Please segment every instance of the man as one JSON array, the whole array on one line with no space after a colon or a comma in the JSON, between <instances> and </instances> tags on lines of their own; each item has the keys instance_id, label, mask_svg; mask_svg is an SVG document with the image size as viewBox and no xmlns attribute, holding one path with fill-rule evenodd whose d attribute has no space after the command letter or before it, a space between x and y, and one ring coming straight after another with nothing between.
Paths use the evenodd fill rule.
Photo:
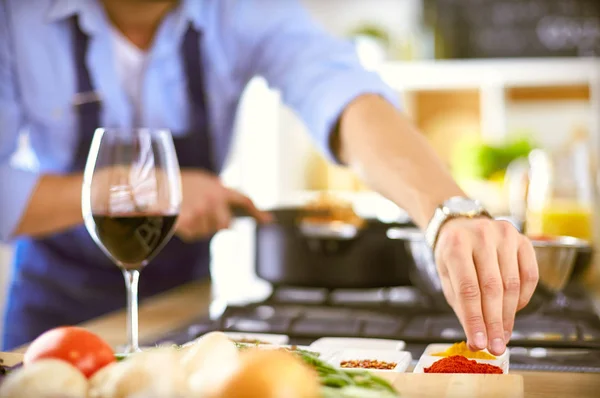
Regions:
<instances>
[{"instance_id":1,"label":"man","mask_svg":"<svg viewBox=\"0 0 600 398\"><path fill-rule=\"evenodd\" d=\"M351 46L329 36L312 22L296 0L83 0L0 0L0 178L5 189L0 201L0 237L5 241L16 240L15 266L5 323L4 348L9 349L28 341L52 326L77 323L121 307L124 297L120 273L95 246L83 228L80 204L82 169L93 129L98 126L168 127L174 134L183 171L183 202L175 238L144 272L140 288L144 297L208 274L208 237L229 225L232 206L243 207L262 223L270 216L256 209L248 197L223 187L217 177L230 141L235 109L244 86L254 75L262 75L302 117L319 146L331 159L354 168L370 186L408 211L416 223L424 229L435 254L446 297L465 328L470 347L502 354L512 331L515 313L529 301L538 280L537 265L532 245L508 223L491 220L477 202L467 199L425 140L397 110L395 95L377 76L362 70ZM9 159L22 128L27 128L41 167L36 173L11 167Z\"/></svg>"}]
</instances>

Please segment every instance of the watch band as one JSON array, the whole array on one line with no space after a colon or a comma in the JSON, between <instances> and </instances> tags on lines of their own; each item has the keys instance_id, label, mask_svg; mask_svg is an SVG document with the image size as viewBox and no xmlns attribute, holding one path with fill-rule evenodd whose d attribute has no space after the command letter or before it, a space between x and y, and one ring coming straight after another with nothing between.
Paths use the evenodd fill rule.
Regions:
<instances>
[{"instance_id":1,"label":"watch band","mask_svg":"<svg viewBox=\"0 0 600 398\"><path fill-rule=\"evenodd\" d=\"M443 206L436 207L436 209L429 223L426 228L425 233L425 239L427 244L431 250L434 250L438 235L441 228L444 223L448 221L448 217L444 214Z\"/></svg>"},{"instance_id":2,"label":"watch band","mask_svg":"<svg viewBox=\"0 0 600 398\"><path fill-rule=\"evenodd\" d=\"M493 219L491 215L478 201L474 200L473 203L474 211L462 212L453 212L448 209L445 204L440 205L435 211L424 233L426 244L434 251L440 231L444 224L450 220L456 218L467 218L486 217Z\"/></svg>"}]
</instances>

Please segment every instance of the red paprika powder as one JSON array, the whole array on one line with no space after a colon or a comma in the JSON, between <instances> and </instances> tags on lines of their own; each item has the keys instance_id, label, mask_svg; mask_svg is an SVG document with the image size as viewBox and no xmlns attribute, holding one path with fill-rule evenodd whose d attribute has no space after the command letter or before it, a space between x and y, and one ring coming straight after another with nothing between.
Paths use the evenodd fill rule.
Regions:
<instances>
[{"instance_id":1,"label":"red paprika powder","mask_svg":"<svg viewBox=\"0 0 600 398\"><path fill-rule=\"evenodd\" d=\"M434 362L430 367L424 369L424 373L464 373L487 374L502 374L503 371L500 367L488 364L478 363L477 361L468 359L463 356L455 355L457 356L450 356Z\"/></svg>"}]
</instances>

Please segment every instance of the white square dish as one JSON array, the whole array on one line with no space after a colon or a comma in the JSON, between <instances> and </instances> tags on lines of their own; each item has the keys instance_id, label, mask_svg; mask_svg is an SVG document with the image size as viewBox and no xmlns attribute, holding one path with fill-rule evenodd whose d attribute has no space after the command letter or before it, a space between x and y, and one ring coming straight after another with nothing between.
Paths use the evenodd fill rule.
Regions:
<instances>
[{"instance_id":1,"label":"white square dish","mask_svg":"<svg viewBox=\"0 0 600 398\"><path fill-rule=\"evenodd\" d=\"M445 357L431 355L432 354L445 351L453 345L449 344L430 344L424 351L413 371L415 373L424 373L424 369L431 366L435 362ZM509 372L509 362L510 356L508 348L503 355L497 356L495 360L474 359L476 362L498 366L502 369L505 375ZM483 350L488 353L490 351Z\"/></svg>"},{"instance_id":2,"label":"white square dish","mask_svg":"<svg viewBox=\"0 0 600 398\"><path fill-rule=\"evenodd\" d=\"M336 352L327 362L328 362L332 365L345 370L366 371L391 372L406 372L412 360L412 356L409 352L392 350L362 349L347 349ZM365 360L373 360L397 364L393 369L379 369L357 368L352 368L342 367L341 363L345 361L351 361L356 360L360 361Z\"/></svg>"},{"instance_id":3,"label":"white square dish","mask_svg":"<svg viewBox=\"0 0 600 398\"><path fill-rule=\"evenodd\" d=\"M324 337L313 342L309 347L316 349L342 350L347 349L370 349L381 350L402 351L406 345L404 341L398 340L379 339L359 338L346 338Z\"/></svg>"}]
</instances>

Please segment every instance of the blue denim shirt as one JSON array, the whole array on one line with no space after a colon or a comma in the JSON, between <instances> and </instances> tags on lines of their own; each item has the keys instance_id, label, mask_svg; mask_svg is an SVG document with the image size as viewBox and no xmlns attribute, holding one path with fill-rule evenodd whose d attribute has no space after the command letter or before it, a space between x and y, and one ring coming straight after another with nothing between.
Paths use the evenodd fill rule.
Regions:
<instances>
[{"instance_id":1,"label":"blue denim shirt","mask_svg":"<svg viewBox=\"0 0 600 398\"><path fill-rule=\"evenodd\" d=\"M241 94L249 80L255 76L263 76L271 87L281 91L283 101L300 115L317 144L328 155L329 136L340 114L347 104L359 95L367 93L380 94L397 106L397 96L377 75L362 68L351 43L330 36L312 20L297 0L182 0L179 7L162 22L149 54L142 90L142 123L144 127L169 128L175 135L186 131L188 118L186 83L178 48L183 34L190 23L203 32L203 52L209 116L217 166L221 166L227 154L232 135L235 114ZM40 175L44 173L63 173L71 163L77 142L73 102L76 87L69 17L78 14L82 30L91 37L87 61L92 80L103 102L101 119L104 126L126 127L132 125L134 110L117 76L114 63L110 25L99 0L0 0L0 185L0 241L9 241ZM10 163L20 132L27 128L31 145L38 159L39 168L35 171L19 169Z\"/></svg>"}]
</instances>

